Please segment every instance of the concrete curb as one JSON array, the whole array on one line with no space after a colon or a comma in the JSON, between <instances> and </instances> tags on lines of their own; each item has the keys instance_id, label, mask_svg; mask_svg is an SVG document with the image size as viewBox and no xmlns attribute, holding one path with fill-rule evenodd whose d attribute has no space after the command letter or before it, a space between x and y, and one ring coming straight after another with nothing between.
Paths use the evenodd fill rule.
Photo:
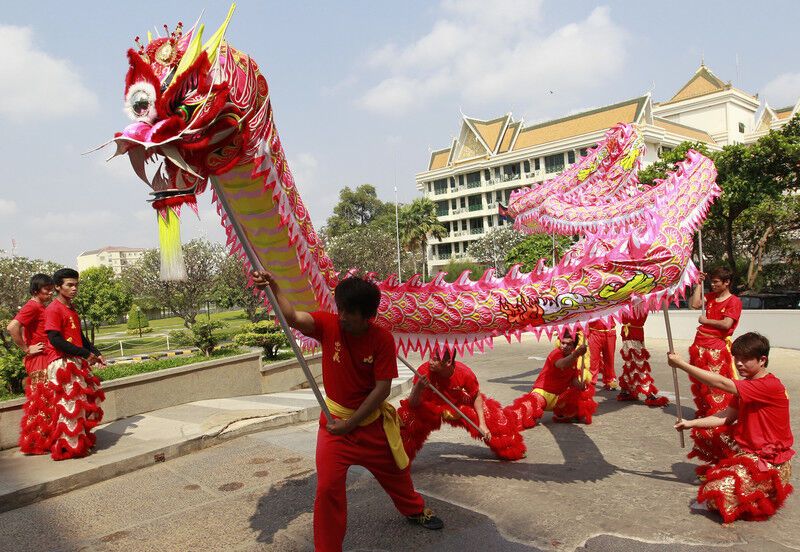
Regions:
<instances>
[{"instance_id":1,"label":"concrete curb","mask_svg":"<svg viewBox=\"0 0 800 552\"><path fill-rule=\"evenodd\" d=\"M162 462L213 446L225 441L250 434L294 424L313 421L319 417L321 410L318 404L276 414L233 421L219 428L215 428L202 435L167 444L160 443L149 450L102 464L89 466L80 472L57 476L47 481L26 486L0 496L0 512L16 509L55 496L100 482ZM393 384L389 399L394 399L409 391L412 385L411 378Z\"/></svg>"}]
</instances>

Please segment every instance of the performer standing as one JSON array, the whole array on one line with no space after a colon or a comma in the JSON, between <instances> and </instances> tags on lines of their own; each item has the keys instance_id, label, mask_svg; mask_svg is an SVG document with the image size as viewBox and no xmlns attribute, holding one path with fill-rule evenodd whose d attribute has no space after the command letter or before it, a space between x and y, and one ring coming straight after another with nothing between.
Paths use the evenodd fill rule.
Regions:
<instances>
[{"instance_id":1,"label":"performer standing","mask_svg":"<svg viewBox=\"0 0 800 552\"><path fill-rule=\"evenodd\" d=\"M740 518L758 520L765 519L775 513L793 489L790 483L793 437L790 424L788 394L782 382L767 370L769 349L769 340L758 333L750 332L739 337L733 342L732 350L738 370L743 379L735 380L685 362L675 353L668 355L670 365L685 371L695 380L715 389L723 390L733 398L725 409L695 420L680 420L674 427L679 430L694 428L716 428L724 431L717 432L719 455L709 459L712 465L705 467L705 479L698 492L697 501L719 511L726 523Z\"/></svg>"},{"instance_id":2,"label":"performer standing","mask_svg":"<svg viewBox=\"0 0 800 552\"><path fill-rule=\"evenodd\" d=\"M621 391L617 397L617 401L637 401L639 393L645 395L645 405L652 407L659 407L667 405L669 401L668 397L658 396L659 392L653 380L649 363L650 354L644 343L644 325L647 319L648 312L639 315L631 314L623 315L622 319L623 323L621 330L622 346L620 353L623 360L623 372L619 379Z\"/></svg>"},{"instance_id":3,"label":"performer standing","mask_svg":"<svg viewBox=\"0 0 800 552\"><path fill-rule=\"evenodd\" d=\"M608 390L619 389L614 366L615 361L616 333L616 325L613 321L605 322L601 320L595 320L588 324L588 337L590 364L592 376L591 384L596 385L598 374L602 373L603 389Z\"/></svg>"},{"instance_id":4,"label":"performer standing","mask_svg":"<svg viewBox=\"0 0 800 552\"><path fill-rule=\"evenodd\" d=\"M466 429L474 439L482 439L481 435L428 387L433 386L445 395L461 412L478 425L485 435L484 440L493 452L500 458L506 460L517 460L524 457L526 448L518 429L516 418L508 416L496 400L481 393L477 378L472 370L464 364L455 360L455 353L446 349L441 353L437 350L432 353L429 361L417 368L421 377L415 377L413 387L408 399L402 400L398 412L401 422L401 433L406 452L412 461L432 431L439 429L443 420L452 426Z\"/></svg>"},{"instance_id":5,"label":"performer standing","mask_svg":"<svg viewBox=\"0 0 800 552\"><path fill-rule=\"evenodd\" d=\"M53 387L53 422L50 435L52 459L57 460L86 456L95 443L96 437L91 430L102 420L103 412L100 405L105 396L100 387L100 381L92 372L91 367L95 365L106 366L102 356L81 331L80 319L72 303L78 292L79 282L79 273L73 269L63 268L54 273L53 278L57 295L45 310L45 329L48 339L45 350L48 364L47 372L48 380Z\"/></svg>"},{"instance_id":6,"label":"performer standing","mask_svg":"<svg viewBox=\"0 0 800 552\"><path fill-rule=\"evenodd\" d=\"M689 350L689 362L701 369L709 371L727 378L736 379L736 374L730 350L730 339L738 324L742 309L741 300L730 292L732 272L724 267L718 267L709 274L711 291L703 297L702 290L705 274L701 274L699 284L695 287L689 306L694 309L702 308L705 300L705 313L699 317L700 326L698 327L694 341ZM696 417L701 418L727 408L733 396L722 389L710 387L701 381L690 377L692 383L691 389L697 409ZM691 435L694 442L693 450L689 454L689 458L696 457L708 461L720 454L712 449L717 441L714 436L718 429L694 429Z\"/></svg>"},{"instance_id":7,"label":"performer standing","mask_svg":"<svg viewBox=\"0 0 800 552\"><path fill-rule=\"evenodd\" d=\"M585 354L587 349L585 345L576 346L576 339L581 338L579 333L574 338L569 331L565 331L560 341L560 346L554 349L548 356L543 367L530 392L516 399L506 410L516 416L520 430L534 427L545 411L552 411L554 422L576 422L582 419L587 424L591 424L593 414L598 405L593 399L594 387L590 385L591 374L586 367L578 368L577 363L579 358Z\"/></svg>"},{"instance_id":8,"label":"performer standing","mask_svg":"<svg viewBox=\"0 0 800 552\"><path fill-rule=\"evenodd\" d=\"M322 344L322 374L327 404L334 418L330 424L321 415L316 448L316 463L318 480L314 511L314 542L316 551L341 551L347 523L346 474L351 465L361 465L372 473L393 501L397 509L411 521L429 529L441 529L444 523L424 504L424 499L415 490L410 475L408 458L403 448L396 412L386 400L390 393L392 379L397 377L395 341L389 332L373 323L380 301L380 291L376 285L358 277L349 277L341 281L334 290L338 313L297 311L283 293L270 272L253 272L254 284L261 289L270 286L289 325Z\"/></svg>"},{"instance_id":9,"label":"performer standing","mask_svg":"<svg viewBox=\"0 0 800 552\"><path fill-rule=\"evenodd\" d=\"M7 327L8 332L14 341L25 354L24 361L27 376L25 388L26 402L24 406L19 443L20 451L24 454L46 454L51 450L49 445L52 408L52 391L47 384L47 364L44 349L46 340L44 315L46 305L51 301L54 287L52 278L44 274L35 274L30 281L30 289L31 298L20 310Z\"/></svg>"}]
</instances>

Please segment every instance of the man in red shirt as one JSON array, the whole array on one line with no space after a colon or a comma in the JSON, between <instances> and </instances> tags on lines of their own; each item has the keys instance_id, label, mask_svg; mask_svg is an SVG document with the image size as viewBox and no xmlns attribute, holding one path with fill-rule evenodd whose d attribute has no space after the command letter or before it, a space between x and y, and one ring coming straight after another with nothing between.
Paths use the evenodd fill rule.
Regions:
<instances>
[{"instance_id":1,"label":"man in red shirt","mask_svg":"<svg viewBox=\"0 0 800 552\"><path fill-rule=\"evenodd\" d=\"M455 352L445 348L441 354L438 349L433 352L429 361L424 363L418 368L419 376L414 378L414 385L408 399L402 400L398 412L401 422L401 434L406 452L412 461L432 431L439 429L443 420L452 426L466 429L474 439L483 438L493 452L500 458L506 460L517 460L524 457L526 448L518 429L516 419L510 418L496 400L481 393L477 378L472 370L464 364L455 360ZM481 429L483 437L457 413L432 391L433 386Z\"/></svg>"},{"instance_id":2,"label":"man in red shirt","mask_svg":"<svg viewBox=\"0 0 800 552\"><path fill-rule=\"evenodd\" d=\"M396 412L386 400L390 393L392 379L397 377L396 350L392 334L373 323L380 301L380 290L375 284L357 277L350 277L341 281L334 290L338 313L297 311L282 292L270 272L253 272L254 284L261 289L270 286L289 325L322 344L322 374L327 404L334 419L330 424L321 415L317 441L316 458L318 482L314 510L314 536L315 550L340 552L346 531L347 512L346 477L350 465L361 465L372 473L393 501L397 509L411 521L429 529L441 529L444 523L424 504L424 499L415 490L411 479L408 459L399 436Z\"/></svg>"},{"instance_id":3,"label":"man in red shirt","mask_svg":"<svg viewBox=\"0 0 800 552\"><path fill-rule=\"evenodd\" d=\"M545 411L552 411L554 422L575 422L581 419L587 424L591 424L593 414L598 404L594 400L594 387L590 385L591 373L584 365L578 370L577 361L588 351L585 344L577 345L576 340L580 340L581 334L574 336L566 330L560 340L560 345L549 354L541 371L530 392L517 399L506 409L516 416L520 430L534 427Z\"/></svg>"},{"instance_id":4,"label":"man in red shirt","mask_svg":"<svg viewBox=\"0 0 800 552\"><path fill-rule=\"evenodd\" d=\"M699 324L694 341L689 350L689 361L692 365L728 378L737 378L732 356L730 352L730 339L738 324L742 310L741 300L730 292L732 272L724 267L718 267L709 274L711 291L702 296L703 282L706 276L701 273L700 282L695 288L689 304L692 309L701 309L705 301L705 313L698 318ZM724 409L731 403L732 395L721 389L710 387L690 376L691 389L696 407L696 417L703 417ZM697 457L707 461L719 455L718 451L711 450L716 440L712 435L718 430L692 431L693 449L689 454L689 458Z\"/></svg>"},{"instance_id":5,"label":"man in red shirt","mask_svg":"<svg viewBox=\"0 0 800 552\"><path fill-rule=\"evenodd\" d=\"M53 281L50 276L43 274L35 274L30 281L31 298L20 310L7 327L9 335L25 354L24 363L28 377L25 386L26 403L23 408L19 444L22 454L45 454L49 452L49 438L52 408L50 401L52 392L47 388L47 366L44 350L46 339L44 318L45 306L52 300Z\"/></svg>"},{"instance_id":6,"label":"man in red shirt","mask_svg":"<svg viewBox=\"0 0 800 552\"><path fill-rule=\"evenodd\" d=\"M596 385L598 374L602 374L603 388L607 390L619 389L615 368L616 326L613 320L606 322L599 320L588 323L588 342L590 365L592 376L591 384Z\"/></svg>"},{"instance_id":7,"label":"man in red shirt","mask_svg":"<svg viewBox=\"0 0 800 552\"><path fill-rule=\"evenodd\" d=\"M793 437L790 424L788 393L779 379L767 371L769 348L769 341L758 333L750 332L739 337L733 342L732 349L738 371L743 379L732 379L687 363L674 353L667 355L670 365L685 371L692 377L706 385L729 393L733 398L729 406L708 416L691 420L680 420L675 425L676 430L717 428L726 430L716 434L719 444L714 448L722 454L710 460L711 465L704 467L704 482L699 489L697 502L719 511L726 523L742 518L749 519L765 519L774 513L793 489L790 484Z\"/></svg>"},{"instance_id":8,"label":"man in red shirt","mask_svg":"<svg viewBox=\"0 0 800 552\"><path fill-rule=\"evenodd\" d=\"M64 268L55 272L53 278L57 295L45 311L45 329L48 339L45 349L48 366L48 379L54 390L54 421L50 436L52 459L57 460L86 456L95 443L96 437L91 430L102 421L103 412L100 405L105 396L100 387L100 380L90 371L93 365L105 366L105 361L99 352L83 334L79 316L72 303L79 290L79 273L72 269Z\"/></svg>"}]
</instances>

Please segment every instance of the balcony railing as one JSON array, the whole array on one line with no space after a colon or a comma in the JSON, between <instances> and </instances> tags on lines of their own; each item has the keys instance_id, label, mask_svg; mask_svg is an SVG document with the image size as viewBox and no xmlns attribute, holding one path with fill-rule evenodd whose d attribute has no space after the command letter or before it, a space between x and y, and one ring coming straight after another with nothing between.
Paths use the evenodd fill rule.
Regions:
<instances>
[{"instance_id":1,"label":"balcony railing","mask_svg":"<svg viewBox=\"0 0 800 552\"><path fill-rule=\"evenodd\" d=\"M493 210L497 209L499 204L499 202L491 202L486 205L486 209Z\"/></svg>"},{"instance_id":2,"label":"balcony railing","mask_svg":"<svg viewBox=\"0 0 800 552\"><path fill-rule=\"evenodd\" d=\"M482 234L484 233L484 231L483 227L479 227L481 228L472 228L470 229L470 233L471 235Z\"/></svg>"},{"instance_id":3,"label":"balcony railing","mask_svg":"<svg viewBox=\"0 0 800 552\"><path fill-rule=\"evenodd\" d=\"M466 230L457 230L452 233L453 237L459 237L464 236L468 234L468 231Z\"/></svg>"},{"instance_id":4,"label":"balcony railing","mask_svg":"<svg viewBox=\"0 0 800 552\"><path fill-rule=\"evenodd\" d=\"M460 214L467 212L465 208L461 207L459 207L451 210L451 214L455 215Z\"/></svg>"},{"instance_id":5,"label":"balcony railing","mask_svg":"<svg viewBox=\"0 0 800 552\"><path fill-rule=\"evenodd\" d=\"M519 179L521 175L519 174L521 173L512 173L510 174L503 174L501 177L501 182L505 182Z\"/></svg>"},{"instance_id":6,"label":"balcony railing","mask_svg":"<svg viewBox=\"0 0 800 552\"><path fill-rule=\"evenodd\" d=\"M468 208L470 212L482 210L483 209L483 205L481 204L470 204Z\"/></svg>"}]
</instances>

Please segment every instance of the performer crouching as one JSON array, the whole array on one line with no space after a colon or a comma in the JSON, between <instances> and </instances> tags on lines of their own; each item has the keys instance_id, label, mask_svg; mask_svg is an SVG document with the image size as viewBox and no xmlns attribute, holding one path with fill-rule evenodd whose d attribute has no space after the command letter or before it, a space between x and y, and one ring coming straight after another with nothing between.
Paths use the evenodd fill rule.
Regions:
<instances>
[{"instance_id":1,"label":"performer crouching","mask_svg":"<svg viewBox=\"0 0 800 552\"><path fill-rule=\"evenodd\" d=\"M744 379L735 380L690 364L673 353L668 355L670 365L685 371L693 378L704 385L730 393L733 398L727 407L708 416L691 420L680 420L674 427L679 430L694 428L721 428L715 435L717 441L715 449L722 453L717 457L710 459L711 465L704 467L705 480L699 489L697 501L719 511L726 523L739 519L763 520L774 514L794 488L790 484L793 437L790 426L788 393L782 382L767 370L769 349L769 341L758 333L750 332L733 341L732 350L738 372Z\"/></svg>"},{"instance_id":2,"label":"performer crouching","mask_svg":"<svg viewBox=\"0 0 800 552\"><path fill-rule=\"evenodd\" d=\"M71 303L78 293L79 273L72 269L64 268L55 272L53 278L57 295L45 310L45 329L48 339L46 346L48 380L54 389L52 424L50 429L51 455L54 461L85 456L95 444L96 437L91 431L102 419L103 413L100 404L106 397L100 387L100 380L92 373L91 366L97 365L106 366L103 357L81 331L80 318Z\"/></svg>"},{"instance_id":3,"label":"performer crouching","mask_svg":"<svg viewBox=\"0 0 800 552\"><path fill-rule=\"evenodd\" d=\"M573 336L567 329L561 338L560 345L549 354L541 371L530 392L516 399L506 410L516 416L520 429L525 429L534 427L545 411L552 411L554 422L577 422L582 420L587 424L591 424L593 414L598 406L594 399L594 386L590 385L592 375L587 366L577 367L577 362L587 351L586 344L577 345L576 340L581 338L580 332Z\"/></svg>"},{"instance_id":4,"label":"performer crouching","mask_svg":"<svg viewBox=\"0 0 800 552\"><path fill-rule=\"evenodd\" d=\"M455 352L445 349L441 354L438 349L432 353L429 361L417 368L421 377L416 377L409 398L402 400L398 412L401 422L401 433L406 452L412 461L432 431L439 429L443 420L451 426L465 428L474 439L483 439L498 458L506 460L518 460L525 456L526 447L518 429L516 418L508 416L496 400L481 393L477 378L472 370L464 364L455 360ZM485 438L428 387L434 387L442 393L466 416L479 426Z\"/></svg>"},{"instance_id":5,"label":"performer crouching","mask_svg":"<svg viewBox=\"0 0 800 552\"><path fill-rule=\"evenodd\" d=\"M369 470L392 499L397 509L410 521L429 529L442 529L443 523L426 505L421 495L415 491L409 469L409 461L402 444L396 410L386 401L391 389L391 380L397 376L396 349L391 333L373 323L380 301L380 290L376 285L358 277L350 277L341 281L334 290L338 313L298 311L282 293L270 272L254 272L254 284L261 289L270 286L289 325L322 344L322 374L327 404L335 420L329 424L321 414L316 448L317 490L314 508L314 544L317 551L341 551L347 523L346 475L350 465L360 465Z\"/></svg>"}]
</instances>

